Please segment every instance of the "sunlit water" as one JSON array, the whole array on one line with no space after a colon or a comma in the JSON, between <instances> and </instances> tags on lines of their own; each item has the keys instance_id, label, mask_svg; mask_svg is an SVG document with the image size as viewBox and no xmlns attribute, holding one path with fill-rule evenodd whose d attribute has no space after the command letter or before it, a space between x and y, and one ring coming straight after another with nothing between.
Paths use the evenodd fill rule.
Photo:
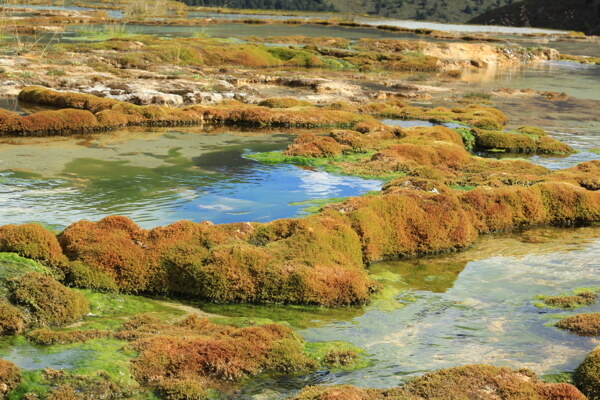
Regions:
<instances>
[{"instance_id":1,"label":"sunlit water","mask_svg":"<svg viewBox=\"0 0 600 400\"><path fill-rule=\"evenodd\" d=\"M98 137L75 140L54 138L19 144L0 143L0 195L0 219L4 223L21 223L32 221L64 226L82 219L97 220L107 215L125 215L147 228L171 223L183 219L195 221L209 220L215 223L250 221L268 221L302 214L305 206L289 204L305 200L353 196L380 188L382 182L338 175L289 165L265 165L245 157L248 153L284 149L293 139L293 135L238 133L205 134L199 129L183 132L162 129L151 132L142 131L121 136L102 135Z\"/></svg>"},{"instance_id":2,"label":"sunlit water","mask_svg":"<svg viewBox=\"0 0 600 400\"><path fill-rule=\"evenodd\" d=\"M552 101L537 97L510 96L506 97L494 97L494 104L509 117L509 130L526 125L539 127L548 131L550 135L568 144L578 152L566 157L544 156L539 155L527 157L532 162L553 169L569 168L585 161L600 160L600 155L590 150L600 148L600 91L597 86L600 81L600 66L579 64L570 62L544 62L525 65L517 68L501 68L465 74L464 80L458 87L461 91L488 92L497 88L524 89L533 89L541 92L546 91L564 92L570 97L565 100Z\"/></svg>"},{"instance_id":3,"label":"sunlit water","mask_svg":"<svg viewBox=\"0 0 600 400\"><path fill-rule=\"evenodd\" d=\"M579 230L545 231L547 243L522 243L518 237L486 237L468 251L450 256L381 263L371 267L371 275L385 285L384 294L364 310L356 310L355 315L343 315L336 321L315 313L311 320L309 311L281 311L281 317L300 328L300 332L308 341L346 340L366 350L372 363L370 367L352 372L336 373L321 373L297 379L272 379L254 382L246 390L246 398L268 393L267 398L283 398L302 384L349 384L382 388L400 384L411 377L444 367L476 363L529 368L540 374L554 374L573 370L591 349L599 344L598 340L569 334L552 326L558 318L578 312L598 312L600 307L596 305L573 311L546 310L536 307L534 297L539 294L554 295L578 288L600 285L600 228L584 228ZM277 319L278 311L241 306L230 308L221 307L214 310L235 315L266 316Z\"/></svg>"}]
</instances>

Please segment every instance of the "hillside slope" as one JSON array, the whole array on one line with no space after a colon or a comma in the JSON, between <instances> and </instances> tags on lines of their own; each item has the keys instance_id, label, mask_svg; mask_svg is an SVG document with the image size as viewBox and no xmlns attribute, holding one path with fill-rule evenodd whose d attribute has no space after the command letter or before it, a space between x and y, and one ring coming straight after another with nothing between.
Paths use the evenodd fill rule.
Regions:
<instances>
[{"instance_id":1,"label":"hillside slope","mask_svg":"<svg viewBox=\"0 0 600 400\"><path fill-rule=\"evenodd\" d=\"M428 20L443 22L465 22L480 14L492 9L513 3L513 0L325 0L334 6L339 12L351 12L403 19Z\"/></svg>"},{"instance_id":2,"label":"hillside slope","mask_svg":"<svg viewBox=\"0 0 600 400\"><path fill-rule=\"evenodd\" d=\"M470 23L518 26L529 26L581 31L587 34L600 35L600 0L526 0L521 2L489 11L472 19Z\"/></svg>"},{"instance_id":3,"label":"hillside slope","mask_svg":"<svg viewBox=\"0 0 600 400\"><path fill-rule=\"evenodd\" d=\"M374 16L389 17L404 19L429 20L443 22L466 22L474 16L507 4L511 4L514 0L180 0L189 5L200 6L259 9L322 11L337 11L343 13L369 14Z\"/></svg>"},{"instance_id":4,"label":"hillside slope","mask_svg":"<svg viewBox=\"0 0 600 400\"><path fill-rule=\"evenodd\" d=\"M195 6L220 7L225 7L243 9L263 9L286 10L324 11L333 11L336 9L325 0L179 0L188 5Z\"/></svg>"}]
</instances>

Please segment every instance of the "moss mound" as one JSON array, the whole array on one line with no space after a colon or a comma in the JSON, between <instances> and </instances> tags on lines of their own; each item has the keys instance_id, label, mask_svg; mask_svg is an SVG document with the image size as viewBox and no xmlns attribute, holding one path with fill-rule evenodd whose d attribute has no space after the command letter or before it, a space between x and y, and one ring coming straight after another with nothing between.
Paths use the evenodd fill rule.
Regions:
<instances>
[{"instance_id":1,"label":"moss mound","mask_svg":"<svg viewBox=\"0 0 600 400\"><path fill-rule=\"evenodd\" d=\"M276 324L238 328L226 325L218 325L194 316L190 316L175 325L163 324L148 318L141 318L123 326L117 337L128 340L133 340L132 346L140 355L132 362L132 370L137 380L144 385L153 386L160 382L168 382L168 385L159 384L159 390L170 392L172 396L178 396L187 391L202 394L202 387L190 384L189 380L204 382L207 386L218 387L218 382L227 381L239 382L243 378L265 372L284 372L289 374L314 370L318 365L305 355L302 340L290 329Z\"/></svg>"},{"instance_id":2,"label":"moss mound","mask_svg":"<svg viewBox=\"0 0 600 400\"><path fill-rule=\"evenodd\" d=\"M600 313L588 313L586 314L580 314L564 318L558 322L555 326L561 329L567 330L578 335L585 336L600 336Z\"/></svg>"},{"instance_id":3,"label":"moss mound","mask_svg":"<svg viewBox=\"0 0 600 400\"><path fill-rule=\"evenodd\" d=\"M330 137L326 137L308 134L304 134L297 137L292 145L291 144L283 154L290 156L315 157L328 157L342 154L343 148L336 140Z\"/></svg>"},{"instance_id":4,"label":"moss mound","mask_svg":"<svg viewBox=\"0 0 600 400\"><path fill-rule=\"evenodd\" d=\"M592 351L578 367L573 376L575 385L587 396L589 400L600 400L600 348L597 348Z\"/></svg>"},{"instance_id":5,"label":"moss mound","mask_svg":"<svg viewBox=\"0 0 600 400\"><path fill-rule=\"evenodd\" d=\"M471 132L475 138L475 149L480 150L498 150L516 153L560 154L569 154L575 152L571 147L555 139L548 136L545 131L529 127L524 127L514 132L497 131L478 129L473 129Z\"/></svg>"},{"instance_id":6,"label":"moss mound","mask_svg":"<svg viewBox=\"0 0 600 400\"><path fill-rule=\"evenodd\" d=\"M8 225L0 226L0 251L17 253L22 256L30 259L48 262L51 265L58 265L64 258L61 248L54 234L38 224L26 224L22 225Z\"/></svg>"},{"instance_id":7,"label":"moss mound","mask_svg":"<svg viewBox=\"0 0 600 400\"><path fill-rule=\"evenodd\" d=\"M11 300L16 304L22 307L29 312L30 323L44 325L62 325L74 322L89 313L89 306L87 301L84 296L67 288L52 278L35 272L30 272L19 277L13 278L10 282L11 291L10 296Z\"/></svg>"}]
</instances>

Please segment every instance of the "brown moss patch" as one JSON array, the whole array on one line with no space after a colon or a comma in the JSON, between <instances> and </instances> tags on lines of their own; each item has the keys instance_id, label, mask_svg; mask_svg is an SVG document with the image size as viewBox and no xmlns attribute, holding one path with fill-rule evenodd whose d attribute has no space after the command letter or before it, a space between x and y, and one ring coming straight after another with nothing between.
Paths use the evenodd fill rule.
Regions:
<instances>
[{"instance_id":1,"label":"brown moss patch","mask_svg":"<svg viewBox=\"0 0 600 400\"><path fill-rule=\"evenodd\" d=\"M565 309L569 309L592 305L597 301L598 295L593 292L583 292L577 295L559 296L542 296L541 299L546 305L552 307Z\"/></svg>"},{"instance_id":2,"label":"brown moss patch","mask_svg":"<svg viewBox=\"0 0 600 400\"><path fill-rule=\"evenodd\" d=\"M343 148L334 138L308 134L304 134L297 137L284 153L286 155L292 156L315 157L329 157L342 154Z\"/></svg>"},{"instance_id":3,"label":"brown moss patch","mask_svg":"<svg viewBox=\"0 0 600 400\"><path fill-rule=\"evenodd\" d=\"M144 248L144 244L147 233L125 217L114 216L103 219L96 223L85 221L81 221L70 226L58 237L65 253L69 258L74 259L106 273L113 279L119 287L127 291L136 291L146 286L150 272Z\"/></svg>"},{"instance_id":4,"label":"brown moss patch","mask_svg":"<svg viewBox=\"0 0 600 400\"><path fill-rule=\"evenodd\" d=\"M0 226L0 251L16 253L24 257L40 261L46 262L51 265L56 265L60 263L65 259L62 253L61 247L54 234L38 224L26 224L22 225L8 225Z\"/></svg>"},{"instance_id":5,"label":"brown moss patch","mask_svg":"<svg viewBox=\"0 0 600 400\"><path fill-rule=\"evenodd\" d=\"M19 309L8 303L0 302L0 336L7 335L13 335L18 334L24 329L25 325L22 313Z\"/></svg>"},{"instance_id":6,"label":"brown moss patch","mask_svg":"<svg viewBox=\"0 0 600 400\"><path fill-rule=\"evenodd\" d=\"M561 329L567 330L573 333L583 336L600 336L600 313L589 313L587 314L580 314L564 318L558 322L555 326Z\"/></svg>"},{"instance_id":7,"label":"brown moss patch","mask_svg":"<svg viewBox=\"0 0 600 400\"><path fill-rule=\"evenodd\" d=\"M14 278L10 282L10 297L13 302L27 310L30 314L30 323L34 324L49 325L62 325L74 322L89 313L89 306L87 301L84 296L67 288L52 278L35 272L31 272L24 275Z\"/></svg>"},{"instance_id":8,"label":"brown moss patch","mask_svg":"<svg viewBox=\"0 0 600 400\"><path fill-rule=\"evenodd\" d=\"M124 330L117 336L136 340L131 345L141 354L132 362L132 370L137 380L146 385L190 379L215 385L222 381L238 381L243 378L265 372L284 372L289 373L313 370L317 365L305 355L301 339L290 329L276 324L242 328L223 325L216 325L191 315L176 325L167 325L155 323L142 324L132 331Z\"/></svg>"},{"instance_id":9,"label":"brown moss patch","mask_svg":"<svg viewBox=\"0 0 600 400\"><path fill-rule=\"evenodd\" d=\"M426 400L437 399L460 400L464 399L483 400L494 399L517 400L585 400L585 396L574 386L562 383L558 384L546 384L539 380L532 371L524 370L513 370L509 368L483 365L468 365L435 371L413 380L401 387L392 389L364 389L351 386L323 387L308 387L301 391L293 400L343 400L347 399L366 400L386 399L393 400Z\"/></svg>"}]
</instances>

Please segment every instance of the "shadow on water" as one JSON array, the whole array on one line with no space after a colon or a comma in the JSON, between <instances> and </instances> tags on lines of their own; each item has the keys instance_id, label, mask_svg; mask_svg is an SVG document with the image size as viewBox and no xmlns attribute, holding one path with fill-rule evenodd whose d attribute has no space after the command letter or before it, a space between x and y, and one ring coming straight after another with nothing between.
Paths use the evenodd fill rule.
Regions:
<instances>
[{"instance_id":1,"label":"shadow on water","mask_svg":"<svg viewBox=\"0 0 600 400\"><path fill-rule=\"evenodd\" d=\"M131 136L124 136L71 139L63 138L56 140L46 139L14 144L10 143L0 144L1 167L0 180L0 217L5 223L35 221L64 226L81 219L96 220L106 215L118 214L128 216L146 228L163 225L183 219L196 221L209 220L216 223L251 221L266 221L303 214L303 207L295 202L313 199L354 196L380 188L382 182L298 168L290 165L265 165L244 157L250 153L284 149L293 139L293 135L282 133L261 134L249 132L228 132L209 134L197 129L184 132L169 130L131 132Z\"/></svg>"}]
</instances>

